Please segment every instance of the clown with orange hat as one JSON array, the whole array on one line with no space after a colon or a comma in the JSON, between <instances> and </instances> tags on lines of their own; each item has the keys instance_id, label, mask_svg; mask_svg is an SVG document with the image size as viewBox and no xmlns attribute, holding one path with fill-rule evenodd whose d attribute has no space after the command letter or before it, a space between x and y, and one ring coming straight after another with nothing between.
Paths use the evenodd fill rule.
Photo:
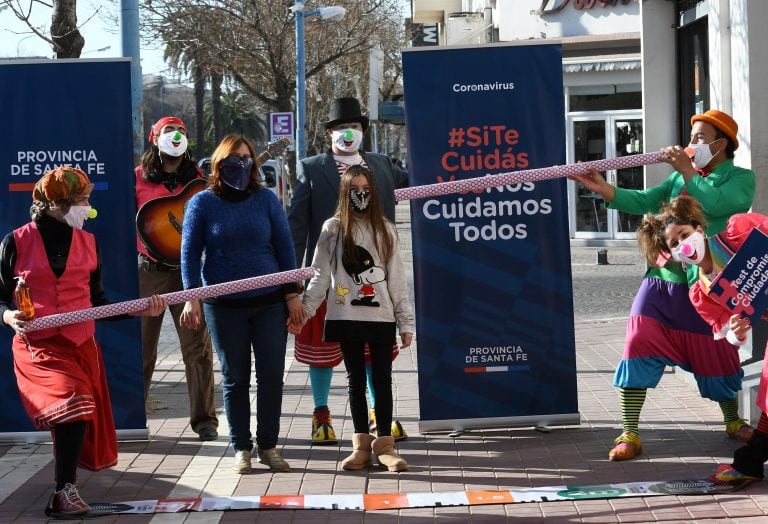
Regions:
<instances>
[{"instance_id":1,"label":"clown with orange hat","mask_svg":"<svg viewBox=\"0 0 768 524\"><path fill-rule=\"evenodd\" d=\"M687 267L670 257L659 257L657 263L648 269L634 301L628 322L624 353L615 373L613 385L619 389L623 431L615 440L609 455L610 460L630 460L643 452L639 431L639 419L648 388L656 387L667 365L676 366L694 373L701 396L719 402L727 437L747 442L755 431L739 414L737 394L741 390L743 374L737 348L725 339L713 340L709 327L694 310L688 298L688 286L698 279L698 267L689 263ZM711 236L723 230L732 215L749 211L755 194L755 173L734 165L734 152L739 146L738 125L730 115L715 109L691 116L690 142L687 146L676 145L663 148L664 160L676 170L658 185L639 190L614 187L595 169L572 178L587 189L601 195L608 208L639 215L658 212L663 204L680 195L690 195L702 206L708 225L704 233Z\"/></svg>"}]
</instances>

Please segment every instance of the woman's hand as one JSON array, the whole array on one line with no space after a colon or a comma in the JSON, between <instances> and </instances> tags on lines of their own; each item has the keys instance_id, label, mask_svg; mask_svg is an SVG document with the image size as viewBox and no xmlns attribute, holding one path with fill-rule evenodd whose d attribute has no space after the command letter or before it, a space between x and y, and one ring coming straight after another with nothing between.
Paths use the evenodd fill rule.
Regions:
<instances>
[{"instance_id":1,"label":"woman's hand","mask_svg":"<svg viewBox=\"0 0 768 524\"><path fill-rule=\"evenodd\" d=\"M737 315L732 315L729 319L729 326L730 330L734 333L739 341L744 341L746 338L748 333L751 328L749 319L736 314Z\"/></svg>"},{"instance_id":2,"label":"woman's hand","mask_svg":"<svg viewBox=\"0 0 768 524\"><path fill-rule=\"evenodd\" d=\"M145 309L135 314L138 316L157 316L161 314L167 307L167 303L166 299L162 296L156 294L148 297L148 307Z\"/></svg>"},{"instance_id":3,"label":"woman's hand","mask_svg":"<svg viewBox=\"0 0 768 524\"><path fill-rule=\"evenodd\" d=\"M156 294L148 297L148 301L147 308L143 310L130 314L136 316L157 316L165 310L167 306L167 302L165 298Z\"/></svg>"},{"instance_id":4,"label":"woman's hand","mask_svg":"<svg viewBox=\"0 0 768 524\"><path fill-rule=\"evenodd\" d=\"M200 302L199 300L192 300L186 302L180 317L180 321L181 325L191 330L195 330L202 324L202 314Z\"/></svg>"},{"instance_id":5,"label":"woman's hand","mask_svg":"<svg viewBox=\"0 0 768 524\"><path fill-rule=\"evenodd\" d=\"M400 334L401 340L401 344L400 349L404 349L410 346L412 342L413 334L409 332L405 332Z\"/></svg>"},{"instance_id":6,"label":"woman's hand","mask_svg":"<svg viewBox=\"0 0 768 524\"><path fill-rule=\"evenodd\" d=\"M27 322L26 315L22 311L18 310L6 310L3 314L3 322L7 325L11 327L14 331L20 335L24 335L24 328Z\"/></svg>"},{"instance_id":7,"label":"woman's hand","mask_svg":"<svg viewBox=\"0 0 768 524\"><path fill-rule=\"evenodd\" d=\"M579 183L585 188L590 191L598 194L604 199L606 203L610 203L615 198L615 188L607 182L600 172L593 168L591 168L587 173L571 176L569 179Z\"/></svg>"}]
</instances>

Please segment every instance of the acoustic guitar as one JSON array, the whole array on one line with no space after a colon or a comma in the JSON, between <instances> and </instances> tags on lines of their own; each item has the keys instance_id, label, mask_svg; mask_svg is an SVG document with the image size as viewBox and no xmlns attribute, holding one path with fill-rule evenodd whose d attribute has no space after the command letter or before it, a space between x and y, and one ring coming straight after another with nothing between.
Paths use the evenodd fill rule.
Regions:
<instances>
[{"instance_id":1,"label":"acoustic guitar","mask_svg":"<svg viewBox=\"0 0 768 524\"><path fill-rule=\"evenodd\" d=\"M141 206L137 213L136 224L138 236L150 255L161 263L171 266L180 266L182 225L184 212L187 201L194 195L207 187L208 181L202 178L197 178L187 183L179 193L152 199ZM284 137L268 145L267 150L254 159L254 165L258 167L268 160L282 153L290 143L290 138Z\"/></svg>"}]
</instances>

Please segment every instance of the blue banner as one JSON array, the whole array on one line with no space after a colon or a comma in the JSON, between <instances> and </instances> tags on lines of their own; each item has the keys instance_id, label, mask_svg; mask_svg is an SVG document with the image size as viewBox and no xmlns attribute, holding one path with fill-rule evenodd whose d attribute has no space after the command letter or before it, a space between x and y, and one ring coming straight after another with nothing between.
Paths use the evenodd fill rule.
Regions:
<instances>
[{"instance_id":1,"label":"blue banner","mask_svg":"<svg viewBox=\"0 0 768 524\"><path fill-rule=\"evenodd\" d=\"M40 62L0 62L0 114L6 131L0 144L0 230L3 236L28 221L32 187L46 171L61 165L75 166L87 172L95 187L89 202L98 212L98 218L87 221L84 229L95 234L102 258L102 275L107 297L114 302L137 298L138 294L132 135L130 61L123 59L111 61L59 60ZM136 430L146 435L146 418L144 408L139 318L119 321L98 321L96 337L102 348L109 381L114 417L118 430ZM12 333L7 328L2 330L0 358L0 395L3 399L3 408L0 412L0 432L11 433L35 431L19 401L10 348Z\"/></svg>"},{"instance_id":2,"label":"blue banner","mask_svg":"<svg viewBox=\"0 0 768 524\"><path fill-rule=\"evenodd\" d=\"M500 426L548 424L578 424L572 289L565 178L535 183L524 183L460 194L413 200L411 206L418 345L420 428L422 432ZM565 164L565 129L561 47L555 44L407 50L403 54L406 123L409 140L409 168L411 186Z\"/></svg>"}]
</instances>

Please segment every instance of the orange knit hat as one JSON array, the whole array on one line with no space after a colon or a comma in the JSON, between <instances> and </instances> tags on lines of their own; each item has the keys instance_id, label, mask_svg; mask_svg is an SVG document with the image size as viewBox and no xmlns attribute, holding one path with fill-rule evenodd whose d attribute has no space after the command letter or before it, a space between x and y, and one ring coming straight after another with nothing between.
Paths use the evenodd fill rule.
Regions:
<instances>
[{"instance_id":1,"label":"orange knit hat","mask_svg":"<svg viewBox=\"0 0 768 524\"><path fill-rule=\"evenodd\" d=\"M711 109L702 114L697 114L691 117L691 126L697 121L704 121L714 126L727 136L733 143L735 151L739 146L739 142L737 137L738 129L738 125L731 116L719 110Z\"/></svg>"},{"instance_id":2,"label":"orange knit hat","mask_svg":"<svg viewBox=\"0 0 768 524\"><path fill-rule=\"evenodd\" d=\"M67 166L63 166L48 172L38 180L33 190L33 200L48 203L59 201L67 201L85 193L93 187L86 173L79 169Z\"/></svg>"}]
</instances>

